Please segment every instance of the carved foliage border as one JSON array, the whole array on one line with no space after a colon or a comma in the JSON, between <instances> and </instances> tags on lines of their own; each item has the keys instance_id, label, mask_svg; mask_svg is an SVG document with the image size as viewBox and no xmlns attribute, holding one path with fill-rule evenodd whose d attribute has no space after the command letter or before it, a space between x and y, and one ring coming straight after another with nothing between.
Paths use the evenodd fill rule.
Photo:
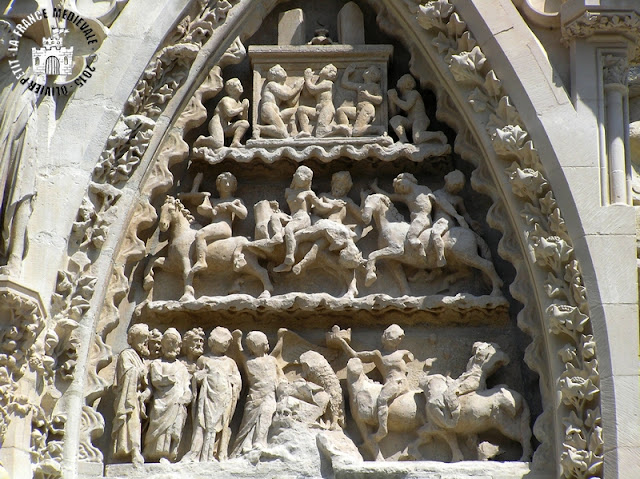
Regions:
<instances>
[{"instance_id":1,"label":"carved foliage border","mask_svg":"<svg viewBox=\"0 0 640 479\"><path fill-rule=\"evenodd\" d=\"M529 252L537 264L548 273L545 289L551 301L545 315L550 332L565 344L559 354L566 368L557 382L568 412L565 418L566 436L561 460L564 477L601 476L602 454L597 363L581 276L565 226L548 183L544 177L538 156L517 112L504 93L500 82L462 20L447 0L435 0L416 7L415 2L408 2L423 27L434 34L433 42L447 63L455 80L469 90L469 100L475 110L488 115L487 128L497 155L512 164L505 170L511 182L513 193L523 201L522 216L530 227L525 233L529 243ZM181 83L158 77L175 51L166 47L159 52L134 91L128 104L130 115L121 118L112 134L95 173L92 188L101 185L119 186L128 179L137 166L148 145L158 112L152 106L145 108L145 100L163 105ZM170 166L186 157L183 134L202 121L202 99L218 89L211 85L198 91L176 125L169 134L143 192L148 197L159 193L171 184ZM140 220L127 233L114 276L106 303L112 312L101 317L102 338L96 337L96 344L104 346L103 339L117 320L115 306L128 286L123 270L124 264L145 251L137 234L154 220L155 212L147 200L138 205L136 215ZM86 203L90 227L97 225L98 234L82 235L80 243L101 247L99 214L111 209L112 204L96 204L88 194L94 210ZM187 17L175 31L180 38L188 38L190 25L196 24ZM193 61L191 47L186 46L183 53ZM105 199L111 200L115 191L106 188ZM102 362L111 351L106 348L101 357ZM95 363L91 368L94 375L100 367ZM217 11L223 20L226 12Z\"/></svg>"},{"instance_id":2,"label":"carved foliage border","mask_svg":"<svg viewBox=\"0 0 640 479\"><path fill-rule=\"evenodd\" d=\"M467 91L467 98L475 112L486 117L486 129L496 155L508 165L504 170L509 179L513 193L522 204L521 216L528 227L524 232L530 257L548 276L543 286L550 303L545 312L545 325L561 346L557 352L564 366L556 385L564 408L562 413L565 435L560 459L562 476L569 478L602 477L603 453L598 364L584 287L579 265L563 219L534 145L516 109L471 33L449 0L432 0L419 5L407 0L407 5L417 17L419 24L432 35L432 42L447 65L455 81Z\"/></svg>"},{"instance_id":3,"label":"carved foliage border","mask_svg":"<svg viewBox=\"0 0 640 479\"><path fill-rule=\"evenodd\" d=\"M225 22L229 11L238 0L220 0L213 2L195 2L195 8L179 22L165 40L164 45L152 58L126 103L123 112L109 137L96 167L71 232L66 268L59 270L55 293L52 300L52 321L48 328L52 335L59 338L56 351L52 351L52 360L59 365L68 364L67 368L56 367L52 374L58 374L63 384L69 384L74 377L79 339L75 331L89 309L98 278L92 273L92 266L96 263L118 209L116 205L121 196L121 190L138 167L153 135L156 122L174 94L183 84L198 53L216 29ZM102 453L90 443L101 434L104 426L101 416L90 407L108 385L96 373L111 361L111 349L103 342L111 329L107 327L96 331L90 347L87 382L81 420L82 424L78 459L91 462L102 462ZM37 463L40 458L37 453L44 445L43 441L31 441ZM62 459L59 453L52 461L53 477L61 472L56 464ZM41 418L47 423L55 418ZM111 294L118 296L117 290Z\"/></svg>"}]
</instances>

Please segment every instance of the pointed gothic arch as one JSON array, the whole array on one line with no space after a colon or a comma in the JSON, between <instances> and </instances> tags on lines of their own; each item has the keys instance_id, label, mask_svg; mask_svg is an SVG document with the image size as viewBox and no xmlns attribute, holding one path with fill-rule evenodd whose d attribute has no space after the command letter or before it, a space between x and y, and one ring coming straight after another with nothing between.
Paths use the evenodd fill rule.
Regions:
<instances>
[{"instance_id":1,"label":"pointed gothic arch","mask_svg":"<svg viewBox=\"0 0 640 479\"><path fill-rule=\"evenodd\" d=\"M525 293L517 290L526 282L533 288L534 304L527 304L518 317L526 329L540 328L538 350L529 354L548 358L549 375L546 379L548 389L553 392L561 380L573 379L564 374L566 366L558 357L558 351L566 346L584 350L585 344L573 344L578 330L572 330L574 338L559 326L570 317L580 323L581 331L594 334L600 368L607 365L609 374L615 374L615 365L610 358L606 328L606 314L598 316L598 327L591 325L589 312L606 299L597 286L588 241L572 244L571 238L581 238L587 233L579 222L567 224L567 238L554 234L534 236L522 215L527 204L540 208L540 199L554 199L550 215L557 215L556 209L579 210L571 196L572 186L564 175L547 176L544 171L558 173L561 163L556 152L563 151L549 125L532 114L541 98L555 97L557 108L571 108L567 98L547 83L545 93L530 92L532 80L523 81L517 70L526 58L514 59L499 37L490 37L499 22L470 4L456 5L456 10L430 17L424 10L413 11L404 3L375 1L383 28L391 32L400 30L412 55L412 73L435 91L441 104L439 115L459 133L455 147L460 155L471 161L479 149L482 157L474 174L475 187L482 189L499 203L491 213L495 225L509 217L517 236L508 239L518 246L502 244L504 254L509 255L509 247L522 252L544 247L544 254L523 254L525 261L516 267L518 274L511 293L524 299ZM185 159L183 133L202 120L202 100L209 92L199 87L207 83L207 72L218 65L236 37L257 28L257 24L247 26L247 19L264 18L278 2L236 2L198 53L185 48L182 53L188 73L162 113L169 121L149 127L142 118L133 129L153 131L153 140L140 159L140 164L126 184L127 193L118 203L133 223L110 229L112 246L118 244L114 268L104 265L99 269L103 277L113 274L101 316L93 305L94 332L100 321L109 323L117 313L110 303L121 300L126 279L123 275L127 262L141 254L136 221L141 229L154 220L155 212L148 201L165 192L171 183L169 166ZM577 304L575 297L561 302L549 297L544 278L557 267L553 255L566 254L567 248L576 250L568 256L581 262L589 303ZM448 59L438 54L432 42L440 21L445 28L454 13L465 26L455 40L460 41L468 30L476 38L477 45L469 43ZM553 431L556 438L548 438L552 460L557 464L566 448L563 421L570 413L550 393L542 428ZM502 123L493 120L468 99L474 88L485 88L486 105ZM100 363L101 354L92 360L88 356L78 361L89 366L88 377L80 380L80 385L93 383L91 365ZM616 421L601 423L606 437L617 445ZM583 281L578 267L564 286L580 290ZM533 37L521 20L517 32L533 42ZM538 51L531 47L529 58L539 62ZM482 85L472 78L474 74L482 74ZM68 429L69 437L79 437L80 433ZM603 395L614 393L602 385ZM104 346L96 338L93 348ZM615 407L615 401L607 401L607 407ZM540 324L528 324L534 317ZM80 420L68 423L80 427ZM616 460L607 467L616 469ZM543 71L538 77L549 79ZM509 81L501 83L503 73ZM77 467L70 458L71 469ZM579 212L571 218L582 218ZM596 360L595 351L589 360Z\"/></svg>"}]
</instances>

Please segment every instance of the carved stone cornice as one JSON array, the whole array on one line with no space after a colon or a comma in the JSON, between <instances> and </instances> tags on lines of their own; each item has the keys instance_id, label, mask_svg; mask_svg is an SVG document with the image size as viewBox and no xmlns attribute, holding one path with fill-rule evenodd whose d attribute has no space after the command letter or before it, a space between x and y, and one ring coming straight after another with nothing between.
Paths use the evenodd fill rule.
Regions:
<instances>
[{"instance_id":1,"label":"carved stone cornice","mask_svg":"<svg viewBox=\"0 0 640 479\"><path fill-rule=\"evenodd\" d=\"M573 39L590 37L596 35L618 35L630 40L630 60L640 59L640 12L636 10L621 10L595 9L598 7L585 7L583 11L577 15L569 16L562 8L562 25L561 30L563 42L568 45Z\"/></svg>"}]
</instances>

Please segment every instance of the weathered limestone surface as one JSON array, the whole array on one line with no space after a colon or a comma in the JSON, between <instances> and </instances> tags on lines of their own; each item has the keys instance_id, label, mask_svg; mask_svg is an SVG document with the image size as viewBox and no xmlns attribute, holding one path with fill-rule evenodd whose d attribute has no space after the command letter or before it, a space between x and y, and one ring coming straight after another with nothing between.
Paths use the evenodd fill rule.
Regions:
<instances>
[{"instance_id":1,"label":"weathered limestone surface","mask_svg":"<svg viewBox=\"0 0 640 479\"><path fill-rule=\"evenodd\" d=\"M182 477L435 478L629 478L640 469L640 407L637 255L640 94L638 77L640 8L630 0L544 2L540 0L220 1L77 0L56 5L40 0L8 5L0 24L0 470L16 478ZM48 74L20 83L20 67L31 77L31 48L42 46L61 21L64 46L74 46L72 75L57 75L54 57L46 60ZM38 20L37 9L48 9L47 20Z\"/></svg>"}]
</instances>

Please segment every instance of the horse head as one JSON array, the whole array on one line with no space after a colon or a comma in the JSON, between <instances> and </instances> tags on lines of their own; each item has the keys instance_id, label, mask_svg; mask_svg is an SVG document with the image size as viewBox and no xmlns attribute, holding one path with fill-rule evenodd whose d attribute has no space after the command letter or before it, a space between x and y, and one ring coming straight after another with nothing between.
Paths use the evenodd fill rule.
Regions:
<instances>
[{"instance_id":1,"label":"horse head","mask_svg":"<svg viewBox=\"0 0 640 479\"><path fill-rule=\"evenodd\" d=\"M350 359L347 364L347 380L348 384L352 384L358 381L362 377L364 373L363 364L359 358L355 357Z\"/></svg>"},{"instance_id":2,"label":"horse head","mask_svg":"<svg viewBox=\"0 0 640 479\"><path fill-rule=\"evenodd\" d=\"M163 205L161 208L159 223L159 227L161 232L166 232L171 225L176 208L176 199L172 196L167 196Z\"/></svg>"},{"instance_id":3,"label":"horse head","mask_svg":"<svg viewBox=\"0 0 640 479\"><path fill-rule=\"evenodd\" d=\"M364 205L362 209L362 219L364 224L366 225L370 224L374 214L377 213L385 214L391 206L391 201L386 195L375 193L367 196L364 200Z\"/></svg>"},{"instance_id":4,"label":"horse head","mask_svg":"<svg viewBox=\"0 0 640 479\"><path fill-rule=\"evenodd\" d=\"M194 218L180 200L168 195L161 209L159 224L160 232L166 232L171 226L176 219L184 219L189 224L194 223Z\"/></svg>"}]
</instances>

